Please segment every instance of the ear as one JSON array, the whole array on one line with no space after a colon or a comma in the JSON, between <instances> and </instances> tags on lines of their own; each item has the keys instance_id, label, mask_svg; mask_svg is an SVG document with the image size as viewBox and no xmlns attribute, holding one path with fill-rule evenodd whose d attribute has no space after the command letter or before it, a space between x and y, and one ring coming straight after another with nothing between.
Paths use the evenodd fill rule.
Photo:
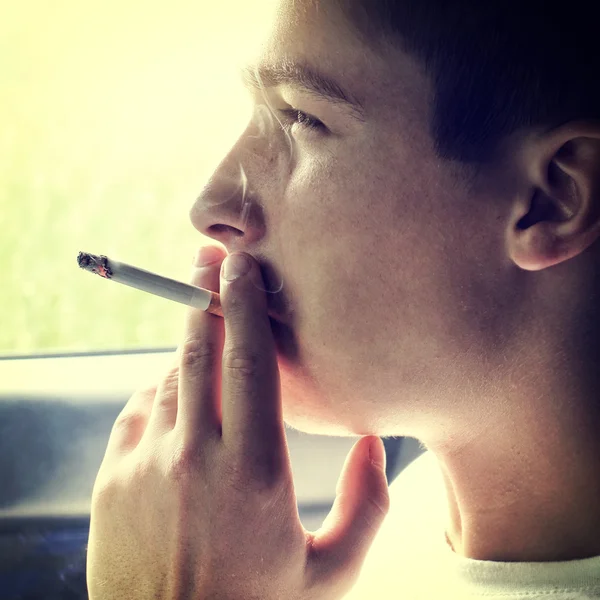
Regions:
<instances>
[{"instance_id":1,"label":"ear","mask_svg":"<svg viewBox=\"0 0 600 600\"><path fill-rule=\"evenodd\" d=\"M572 122L529 139L523 155L524 166L529 186L526 194L519 198L511 218L511 226L507 234L508 249L513 262L523 269L533 271L548 268L579 255L597 241L600 236L600 122Z\"/></svg>"}]
</instances>

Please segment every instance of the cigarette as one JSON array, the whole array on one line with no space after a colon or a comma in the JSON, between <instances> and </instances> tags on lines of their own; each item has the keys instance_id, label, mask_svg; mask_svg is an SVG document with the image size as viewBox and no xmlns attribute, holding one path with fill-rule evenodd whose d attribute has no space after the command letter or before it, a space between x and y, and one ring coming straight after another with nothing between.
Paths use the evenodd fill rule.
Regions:
<instances>
[{"instance_id":1,"label":"cigarette","mask_svg":"<svg viewBox=\"0 0 600 600\"><path fill-rule=\"evenodd\" d=\"M209 290L158 275L149 271L121 262L110 259L103 255L96 255L88 253L79 252L77 259L78 265L83 269L99 275L104 278L177 302L223 317L223 313L219 294Z\"/></svg>"}]
</instances>

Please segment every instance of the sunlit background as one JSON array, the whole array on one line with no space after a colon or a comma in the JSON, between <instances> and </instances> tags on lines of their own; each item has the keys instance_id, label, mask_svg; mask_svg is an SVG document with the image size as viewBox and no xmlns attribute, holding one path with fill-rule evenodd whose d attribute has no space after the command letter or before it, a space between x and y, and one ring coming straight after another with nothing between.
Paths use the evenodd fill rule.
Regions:
<instances>
[{"instance_id":1,"label":"sunlit background","mask_svg":"<svg viewBox=\"0 0 600 600\"><path fill-rule=\"evenodd\" d=\"M237 66L253 56L270 25L272 0L171 0L167 2L133 0L22 0L4 3L0 11L0 302L0 354L177 346L187 307L102 279L78 268L75 257L80 250L104 255L184 281L188 279L192 257L198 246L208 241L192 228L188 215L190 206L212 172L244 128L250 115L250 101L237 78Z\"/></svg>"}]
</instances>

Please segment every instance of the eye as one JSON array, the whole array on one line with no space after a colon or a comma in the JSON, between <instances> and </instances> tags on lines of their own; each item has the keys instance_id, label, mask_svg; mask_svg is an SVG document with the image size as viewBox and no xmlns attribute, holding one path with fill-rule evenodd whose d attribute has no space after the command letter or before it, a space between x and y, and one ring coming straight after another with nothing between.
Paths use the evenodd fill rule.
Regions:
<instances>
[{"instance_id":1,"label":"eye","mask_svg":"<svg viewBox=\"0 0 600 600\"><path fill-rule=\"evenodd\" d=\"M303 129L314 130L312 131L324 133L327 131L327 127L318 119L304 112L297 109L278 109L278 114L279 112L283 119L283 128L287 131L294 125L296 125Z\"/></svg>"}]
</instances>

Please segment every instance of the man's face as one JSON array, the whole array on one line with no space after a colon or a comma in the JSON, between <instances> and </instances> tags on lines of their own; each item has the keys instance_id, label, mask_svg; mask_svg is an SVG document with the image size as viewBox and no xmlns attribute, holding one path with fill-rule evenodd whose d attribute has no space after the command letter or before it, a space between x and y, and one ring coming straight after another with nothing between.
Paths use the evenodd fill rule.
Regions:
<instances>
[{"instance_id":1,"label":"man's face","mask_svg":"<svg viewBox=\"0 0 600 600\"><path fill-rule=\"evenodd\" d=\"M224 244L228 251L245 251L255 256L264 267L270 305L286 324L274 326L278 347L285 421L306 432L340 435L422 435L434 412L439 416L461 401L460 390L478 385L488 343L496 342L502 324L493 316L500 312L503 229L497 222L503 208L486 196L483 187L474 193L456 174L455 167L436 158L429 129L432 88L417 64L401 52L384 59L358 40L331 7L280 4L273 30L258 59L259 65L301 64L332 78L364 107L363 114L288 83L252 92L256 107L253 120L213 176L189 214L198 230ZM294 108L322 121L326 129L310 129L301 121L286 132L270 114L286 122L280 111Z\"/></svg>"}]
</instances>

